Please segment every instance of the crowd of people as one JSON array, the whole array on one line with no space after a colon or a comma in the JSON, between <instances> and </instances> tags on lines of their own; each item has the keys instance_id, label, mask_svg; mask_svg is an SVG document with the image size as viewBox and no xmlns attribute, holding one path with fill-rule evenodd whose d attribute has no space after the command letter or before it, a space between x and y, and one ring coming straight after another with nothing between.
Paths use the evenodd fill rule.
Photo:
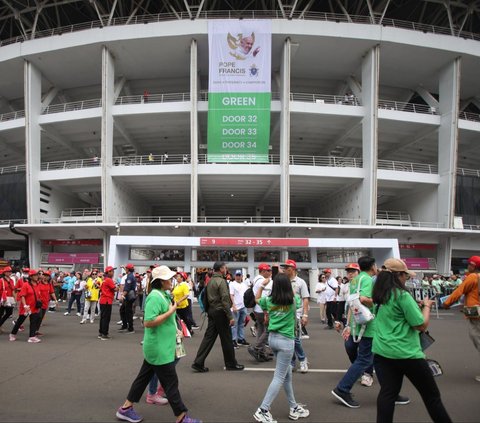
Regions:
<instances>
[{"instance_id":1,"label":"crowd of people","mask_svg":"<svg viewBox=\"0 0 480 423\"><path fill-rule=\"evenodd\" d=\"M9 340L15 341L29 319L29 343L41 342L41 324L47 312L55 310L59 302L66 302L65 316L70 315L75 304L80 324L93 323L99 315L99 339L108 341L112 306L117 300L120 304L119 333L134 334L135 307L143 312L143 363L123 405L115 412L118 419L135 423L142 420L133 407L148 386L147 402L151 404L169 404L178 423L195 423L200 421L190 416L179 392L176 364L184 354L182 338L185 334L192 335L199 328L191 312L195 294L209 322L191 367L197 373L207 373L206 360L216 341L220 337L226 371L243 371L245 366L237 362L235 350L242 346L248 347L248 352L256 362L276 361L274 375L262 401L253 416L256 421L266 423L275 422L270 409L281 388L285 390L289 406L288 417L293 420L309 416L310 411L295 399L292 373L297 370L308 373L308 361L302 342L308 335L310 293L306 282L298 276L297 262L290 259L275 269L267 263L260 263L257 276L244 278L241 269L230 273L225 262L219 261L205 274L201 285L193 282L191 275L180 270L174 272L166 266L153 265L142 274L137 273L133 264L124 265L120 275L114 280L115 267L92 269L64 274L56 269L23 269L18 273L8 266L0 270L0 329L9 318L14 318ZM430 416L434 422L451 422L421 344L421 335L427 330L433 301L427 297L417 302L409 291L415 276L400 259L387 259L379 269L373 257L365 256L345 267L346 277L332 277L332 269L323 269L315 289L320 307L320 318L326 329L338 331L343 336L345 350L351 365L332 391L333 397L349 408L360 407L351 391L358 380L365 386L373 386L374 371L381 387L377 399L377 422L392 422L395 405L408 404L410 399L400 394L403 378L407 377L419 392ZM464 310L473 344L480 352L480 256L472 256L468 262L468 273L464 280L452 277L456 287L442 306L449 309L462 295L466 298ZM246 341L245 328L249 321L256 340L251 345ZM427 284L436 287L434 277ZM12 316L17 305L19 316Z\"/></svg>"}]
</instances>

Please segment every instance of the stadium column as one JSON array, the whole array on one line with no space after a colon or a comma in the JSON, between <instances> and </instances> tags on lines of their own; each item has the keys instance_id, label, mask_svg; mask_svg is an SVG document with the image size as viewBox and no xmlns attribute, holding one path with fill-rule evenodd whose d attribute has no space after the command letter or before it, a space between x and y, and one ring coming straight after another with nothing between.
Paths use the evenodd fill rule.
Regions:
<instances>
[{"instance_id":1,"label":"stadium column","mask_svg":"<svg viewBox=\"0 0 480 423\"><path fill-rule=\"evenodd\" d=\"M194 39L191 40L190 59L190 96L191 104L190 119L191 155L191 166L190 213L190 218L192 223L196 223L198 219L198 88L197 41Z\"/></svg>"},{"instance_id":2,"label":"stadium column","mask_svg":"<svg viewBox=\"0 0 480 423\"><path fill-rule=\"evenodd\" d=\"M113 193L113 179L111 175L113 152L113 128L114 130L112 111L114 100L114 58L108 49L104 46L102 52L102 111L101 134L101 152L102 174L101 185L102 207L102 218L104 223L110 222L115 216ZM103 251L107 255L109 251Z\"/></svg>"},{"instance_id":3,"label":"stadium column","mask_svg":"<svg viewBox=\"0 0 480 423\"><path fill-rule=\"evenodd\" d=\"M40 223L41 214L39 173L41 168L41 127L39 123L39 117L41 113L41 82L42 76L40 72L31 62L25 61L24 66L25 119L25 133L26 175L27 197L27 217L30 224ZM29 238L29 245L30 267L39 266L41 251L39 237L32 233Z\"/></svg>"},{"instance_id":4,"label":"stadium column","mask_svg":"<svg viewBox=\"0 0 480 423\"><path fill-rule=\"evenodd\" d=\"M291 41L289 37L284 42L280 75L280 80L281 84L280 91L281 108L280 117L280 165L281 169L280 194L280 219L282 224L288 224L290 219L290 185L289 168L290 146L290 83L291 61Z\"/></svg>"},{"instance_id":5,"label":"stadium column","mask_svg":"<svg viewBox=\"0 0 480 423\"><path fill-rule=\"evenodd\" d=\"M447 228L453 228L454 215L455 211L455 194L456 174L458 147L458 120L460 88L460 75L461 59L457 58L441 71L439 82L439 93L440 121L438 145L438 171L440 178L440 182L438 190L438 205L437 210L440 211L438 219Z\"/></svg>"},{"instance_id":6,"label":"stadium column","mask_svg":"<svg viewBox=\"0 0 480 423\"><path fill-rule=\"evenodd\" d=\"M362 153L364 174L364 178L362 186L361 215L361 219L369 225L374 225L376 218L377 192L377 166L378 144L378 98L379 76L379 65L380 49L378 45L370 50L364 58L362 65L362 102L365 112L362 123Z\"/></svg>"},{"instance_id":7,"label":"stadium column","mask_svg":"<svg viewBox=\"0 0 480 423\"><path fill-rule=\"evenodd\" d=\"M437 251L437 269L438 273L445 275L449 275L451 268L452 246L452 237L441 237L438 244Z\"/></svg>"}]
</instances>

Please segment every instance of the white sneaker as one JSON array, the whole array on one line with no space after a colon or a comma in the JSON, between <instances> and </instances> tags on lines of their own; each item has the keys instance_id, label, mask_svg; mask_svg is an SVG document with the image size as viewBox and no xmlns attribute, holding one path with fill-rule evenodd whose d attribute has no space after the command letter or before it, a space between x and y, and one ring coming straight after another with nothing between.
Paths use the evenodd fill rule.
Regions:
<instances>
[{"instance_id":1,"label":"white sneaker","mask_svg":"<svg viewBox=\"0 0 480 423\"><path fill-rule=\"evenodd\" d=\"M480 382L480 376L475 376L475 380L478 382Z\"/></svg>"},{"instance_id":2,"label":"white sneaker","mask_svg":"<svg viewBox=\"0 0 480 423\"><path fill-rule=\"evenodd\" d=\"M299 404L294 408L290 408L289 416L289 419L293 420L297 420L300 418L305 418L309 416L309 410L308 410Z\"/></svg>"},{"instance_id":3,"label":"white sneaker","mask_svg":"<svg viewBox=\"0 0 480 423\"><path fill-rule=\"evenodd\" d=\"M42 340L37 337L30 337L27 342L30 343L37 343L42 342L40 341Z\"/></svg>"},{"instance_id":4,"label":"white sneaker","mask_svg":"<svg viewBox=\"0 0 480 423\"><path fill-rule=\"evenodd\" d=\"M268 411L264 411L260 408L259 407L253 416L256 421L262 423L277 423L277 421L273 419L272 414Z\"/></svg>"},{"instance_id":5,"label":"white sneaker","mask_svg":"<svg viewBox=\"0 0 480 423\"><path fill-rule=\"evenodd\" d=\"M80 324L84 324L86 321L86 319L82 319L80 322Z\"/></svg>"},{"instance_id":6,"label":"white sneaker","mask_svg":"<svg viewBox=\"0 0 480 423\"><path fill-rule=\"evenodd\" d=\"M137 320L138 318L138 316L133 316L133 320Z\"/></svg>"},{"instance_id":7,"label":"white sneaker","mask_svg":"<svg viewBox=\"0 0 480 423\"><path fill-rule=\"evenodd\" d=\"M116 322L117 325L122 325L123 323L121 319L120 321Z\"/></svg>"},{"instance_id":8,"label":"white sneaker","mask_svg":"<svg viewBox=\"0 0 480 423\"><path fill-rule=\"evenodd\" d=\"M305 340L311 339L310 338L310 336L308 335L302 335L301 334L300 339Z\"/></svg>"},{"instance_id":9,"label":"white sneaker","mask_svg":"<svg viewBox=\"0 0 480 423\"><path fill-rule=\"evenodd\" d=\"M64 313L65 316L69 315L71 313L67 311L67 312Z\"/></svg>"},{"instance_id":10,"label":"white sneaker","mask_svg":"<svg viewBox=\"0 0 480 423\"><path fill-rule=\"evenodd\" d=\"M306 359L302 361L300 361L300 372L303 373L307 373L308 371L308 363Z\"/></svg>"},{"instance_id":11,"label":"white sneaker","mask_svg":"<svg viewBox=\"0 0 480 423\"><path fill-rule=\"evenodd\" d=\"M78 312L75 314L79 317L81 317L81 313Z\"/></svg>"},{"instance_id":12,"label":"white sneaker","mask_svg":"<svg viewBox=\"0 0 480 423\"><path fill-rule=\"evenodd\" d=\"M94 320L90 320L90 323L93 324L94 322Z\"/></svg>"},{"instance_id":13,"label":"white sneaker","mask_svg":"<svg viewBox=\"0 0 480 423\"><path fill-rule=\"evenodd\" d=\"M361 378L361 385L368 387L371 387L373 384L373 378L370 374L366 373L364 373Z\"/></svg>"},{"instance_id":14,"label":"white sneaker","mask_svg":"<svg viewBox=\"0 0 480 423\"><path fill-rule=\"evenodd\" d=\"M16 341L16 336L12 334L10 334L9 337L9 341Z\"/></svg>"}]
</instances>

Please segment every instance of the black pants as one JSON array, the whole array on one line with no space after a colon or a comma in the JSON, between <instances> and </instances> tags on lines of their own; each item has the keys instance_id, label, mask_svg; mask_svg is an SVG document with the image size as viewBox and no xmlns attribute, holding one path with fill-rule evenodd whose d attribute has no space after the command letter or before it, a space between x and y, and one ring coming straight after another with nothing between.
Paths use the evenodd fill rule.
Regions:
<instances>
[{"instance_id":1,"label":"black pants","mask_svg":"<svg viewBox=\"0 0 480 423\"><path fill-rule=\"evenodd\" d=\"M0 328L8 318L12 315L13 311L13 307L8 307L0 306Z\"/></svg>"},{"instance_id":2,"label":"black pants","mask_svg":"<svg viewBox=\"0 0 480 423\"><path fill-rule=\"evenodd\" d=\"M344 326L346 323L346 317L344 317L346 301L338 301L336 304L336 320L344 323Z\"/></svg>"},{"instance_id":3,"label":"black pants","mask_svg":"<svg viewBox=\"0 0 480 423\"><path fill-rule=\"evenodd\" d=\"M135 301L129 301L125 299L122 303L122 304L120 308L120 314L122 322L122 329L128 329L128 331L133 331L133 305Z\"/></svg>"},{"instance_id":4,"label":"black pants","mask_svg":"<svg viewBox=\"0 0 480 423\"><path fill-rule=\"evenodd\" d=\"M198 350L197 355L194 361L195 365L203 366L208 355L213 347L218 336L220 336L225 366L228 367L234 367L237 363L234 348L230 323L224 310L212 310L208 312L208 325L204 337Z\"/></svg>"},{"instance_id":5,"label":"black pants","mask_svg":"<svg viewBox=\"0 0 480 423\"><path fill-rule=\"evenodd\" d=\"M77 294L74 294L72 291L68 305L67 311L70 313L72 310L73 303L76 302L77 312L80 313L81 311L81 293Z\"/></svg>"},{"instance_id":6,"label":"black pants","mask_svg":"<svg viewBox=\"0 0 480 423\"><path fill-rule=\"evenodd\" d=\"M35 337L36 333L37 332L40 325L41 320L41 316L40 312L36 313L33 313L29 315L30 324L29 331L29 337ZM12 335L16 335L21 325L23 324L27 317L23 314L19 315L18 319L16 321L11 333Z\"/></svg>"},{"instance_id":7,"label":"black pants","mask_svg":"<svg viewBox=\"0 0 480 423\"><path fill-rule=\"evenodd\" d=\"M187 306L187 307L181 309L177 308L176 312L179 317L184 321L189 331L192 333L192 326L194 326L194 322L192 322L191 317L191 306Z\"/></svg>"},{"instance_id":8,"label":"black pants","mask_svg":"<svg viewBox=\"0 0 480 423\"><path fill-rule=\"evenodd\" d=\"M99 331L99 335L107 336L109 332L109 326L111 318L112 306L112 304L100 304L100 316Z\"/></svg>"},{"instance_id":9,"label":"black pants","mask_svg":"<svg viewBox=\"0 0 480 423\"><path fill-rule=\"evenodd\" d=\"M327 323L329 327L333 327L333 323L336 317L336 303L333 301L331 301L326 303L326 307Z\"/></svg>"},{"instance_id":10,"label":"black pants","mask_svg":"<svg viewBox=\"0 0 480 423\"><path fill-rule=\"evenodd\" d=\"M440 393L426 360L422 359L389 359L379 355L374 355L374 366L381 388L377 400L377 423L383 423L392 422L395 405L395 400L400 392L404 375L408 378L420 394L430 416L434 423L449 423L451 420L441 400Z\"/></svg>"},{"instance_id":11,"label":"black pants","mask_svg":"<svg viewBox=\"0 0 480 423\"><path fill-rule=\"evenodd\" d=\"M199 326L196 323L194 318L193 315L192 300L190 299L188 299L189 307L189 315L190 321L191 321L193 326Z\"/></svg>"},{"instance_id":12,"label":"black pants","mask_svg":"<svg viewBox=\"0 0 480 423\"><path fill-rule=\"evenodd\" d=\"M179 416L184 412L188 411L182 400L178 387L178 379L175 367L175 362L162 365L152 365L144 360L141 368L136 378L132 384L129 392L127 396L127 400L134 403L140 400L153 375L155 374L164 390L167 398L175 416Z\"/></svg>"}]
</instances>

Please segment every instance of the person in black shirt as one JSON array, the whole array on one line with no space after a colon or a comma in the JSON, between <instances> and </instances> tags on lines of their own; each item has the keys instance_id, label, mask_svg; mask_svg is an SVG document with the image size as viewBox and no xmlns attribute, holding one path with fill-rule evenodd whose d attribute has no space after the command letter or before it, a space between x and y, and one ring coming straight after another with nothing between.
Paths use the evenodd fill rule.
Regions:
<instances>
[{"instance_id":1,"label":"person in black shirt","mask_svg":"<svg viewBox=\"0 0 480 423\"><path fill-rule=\"evenodd\" d=\"M128 273L125 282L124 287L121 298L122 304L120 308L120 314L122 322L122 326L119 332L134 333L133 324L133 306L136 299L136 283L137 283L134 271L135 271L133 264L128 264L124 267Z\"/></svg>"}]
</instances>

